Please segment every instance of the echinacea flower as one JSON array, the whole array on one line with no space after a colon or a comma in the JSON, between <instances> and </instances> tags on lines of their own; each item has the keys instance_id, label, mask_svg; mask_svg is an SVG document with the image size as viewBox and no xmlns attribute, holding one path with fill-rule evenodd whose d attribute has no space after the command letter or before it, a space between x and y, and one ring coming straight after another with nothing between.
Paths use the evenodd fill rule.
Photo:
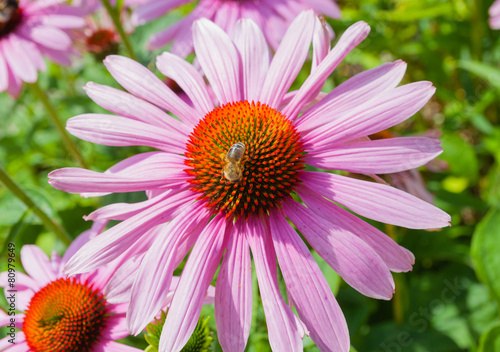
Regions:
<instances>
[{"instance_id":1,"label":"echinacea flower","mask_svg":"<svg viewBox=\"0 0 500 352\"><path fill-rule=\"evenodd\" d=\"M318 14L333 18L340 18L340 10L334 0L200 0L192 12L175 24L152 36L148 44L150 50L158 49L171 42L172 46L169 51L184 58L193 51L192 32L192 23L201 18L209 18L228 33L232 32L237 20L244 18L249 18L256 22L261 29L268 43L272 48L276 49L280 41L290 24L301 11L312 9ZM136 26L144 24L165 14L178 6L192 2L192 0L147 0L134 11L131 18L132 24Z\"/></svg>"},{"instance_id":2,"label":"echinacea flower","mask_svg":"<svg viewBox=\"0 0 500 352\"><path fill-rule=\"evenodd\" d=\"M44 71L46 67L43 56L59 64L69 66L71 62L70 58L74 53L72 48L73 40L71 30L84 26L85 22L78 9L67 5L62 5L63 0L0 0L0 92L6 91L13 97L18 97L22 87L22 82L33 83L37 81L37 71Z\"/></svg>"},{"instance_id":3,"label":"echinacea flower","mask_svg":"<svg viewBox=\"0 0 500 352\"><path fill-rule=\"evenodd\" d=\"M99 233L107 222L96 222L91 229L81 234L70 246L61 259L55 252L50 260L41 249L34 245L24 245L19 256L27 274L7 272L0 273L0 284L8 301L12 303L8 315L0 309L0 326L9 327L8 335L0 341L0 351L11 352L45 351L62 352L66 351L105 352L138 352L142 350L115 342L129 335L126 326L125 314L129 303L116 294L114 298L115 302L110 302L108 295L110 279L117 269L114 265L106 265L94 271L69 277L63 273L63 269L69 259L81 246ZM209 290L205 303L213 302L213 290ZM174 290L179 278L174 278L170 290ZM16 250L12 249L12 258L16 259ZM118 272L117 277L122 276ZM116 291L116 287L111 287Z\"/></svg>"},{"instance_id":4,"label":"echinacea flower","mask_svg":"<svg viewBox=\"0 0 500 352\"><path fill-rule=\"evenodd\" d=\"M87 93L97 104L118 115L86 114L71 118L66 126L69 132L85 140L111 146L145 145L161 150L136 155L120 162L103 173L77 168L65 168L49 173L51 186L65 191L90 196L146 190L149 200L133 204L110 204L89 215L87 219L111 219L123 221L86 244L68 263L66 269L71 274L92 270L121 256L144 255L136 271L127 318L129 330L136 335L158 313L175 269L190 252L172 301L160 342L161 352L180 351L196 324L204 295L223 257L216 284L215 313L219 341L224 351L243 351L249 335L252 312L251 250L267 322L270 346L276 351L302 351L302 336L307 333L323 351L348 351L350 344L345 318L313 256L290 222L297 228L310 245L346 282L365 295L390 300L395 289L391 273L411 270L414 256L381 232L338 205L342 205L367 218L409 228L447 227L450 217L438 208L404 192L386 185L351 178L328 172L304 171L307 164L325 169L371 174L396 172L421 166L441 152L439 142L430 138L413 137L366 141L366 136L404 121L418 111L430 99L435 89L430 82L418 82L397 87L407 67L402 60L385 64L352 77L319 100L318 93L327 78L348 53L369 34L369 25L359 22L348 28L331 51L325 45L326 30L312 11L304 11L294 20L271 61L269 50L263 34L255 22L245 19L238 21L231 37L211 21L202 18L193 25L193 39L196 57L219 103L212 104L204 79L193 65L166 51L156 61L159 71L176 82L190 99L190 103L184 102L147 68L126 57L110 56L104 62L111 74L128 92L92 83L86 86ZM288 92L307 57L311 41L317 63L299 90ZM277 280L277 263L280 268L287 288L288 304L282 299ZM243 154L229 152L230 148L243 149L239 142L245 146ZM179 120L173 118L164 111L174 114Z\"/></svg>"},{"instance_id":5,"label":"echinacea flower","mask_svg":"<svg viewBox=\"0 0 500 352\"><path fill-rule=\"evenodd\" d=\"M489 16L490 16L489 20L489 24L492 29L500 29L500 0L496 0L491 6L489 9Z\"/></svg>"}]
</instances>

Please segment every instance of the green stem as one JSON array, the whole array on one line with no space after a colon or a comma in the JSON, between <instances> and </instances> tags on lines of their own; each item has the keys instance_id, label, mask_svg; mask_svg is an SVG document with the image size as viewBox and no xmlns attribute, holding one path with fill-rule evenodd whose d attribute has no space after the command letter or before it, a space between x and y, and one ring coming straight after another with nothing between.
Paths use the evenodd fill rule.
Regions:
<instances>
[{"instance_id":1,"label":"green stem","mask_svg":"<svg viewBox=\"0 0 500 352\"><path fill-rule=\"evenodd\" d=\"M399 275L394 275L395 286L395 290L392 301L393 311L393 317L395 322L400 325L404 323L404 312L402 292L401 291L402 287ZM394 225L385 224L385 231L393 240L397 242L397 236Z\"/></svg>"},{"instance_id":2,"label":"green stem","mask_svg":"<svg viewBox=\"0 0 500 352\"><path fill-rule=\"evenodd\" d=\"M45 92L41 88L37 82L28 85L36 95L42 102L46 109L49 117L56 128L61 137L63 142L68 150L74 158L82 167L87 168L87 166L83 158L79 152L76 146L70 138L64 126L61 121L57 112L49 100Z\"/></svg>"},{"instance_id":3,"label":"green stem","mask_svg":"<svg viewBox=\"0 0 500 352\"><path fill-rule=\"evenodd\" d=\"M0 181L40 219L44 225L56 235L64 244L69 245L72 241L72 239L59 223L52 219L40 209L30 197L15 183L3 169L4 168L0 167Z\"/></svg>"},{"instance_id":4,"label":"green stem","mask_svg":"<svg viewBox=\"0 0 500 352\"><path fill-rule=\"evenodd\" d=\"M120 15L119 11L110 4L109 0L102 0L103 4L110 16L114 24L115 28L119 34L129 54L130 58L137 60L135 53L131 45L127 35L125 32L120 20Z\"/></svg>"}]
</instances>

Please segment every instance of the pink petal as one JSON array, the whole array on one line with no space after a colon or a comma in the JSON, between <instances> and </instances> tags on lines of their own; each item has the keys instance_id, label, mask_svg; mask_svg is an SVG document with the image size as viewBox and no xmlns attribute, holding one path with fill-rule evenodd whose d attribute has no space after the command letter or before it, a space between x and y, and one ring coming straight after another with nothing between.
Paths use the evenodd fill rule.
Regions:
<instances>
[{"instance_id":1,"label":"pink petal","mask_svg":"<svg viewBox=\"0 0 500 352\"><path fill-rule=\"evenodd\" d=\"M0 340L0 347L2 351L9 352L25 352L29 351L30 347L27 344L25 340L25 336L23 332L21 331L17 331L16 334L16 343L13 345L10 341L9 343L10 336ZM2 349L5 348L7 349Z\"/></svg>"},{"instance_id":2,"label":"pink petal","mask_svg":"<svg viewBox=\"0 0 500 352\"><path fill-rule=\"evenodd\" d=\"M103 340L99 342L100 343L94 346L93 347L92 352L143 352L143 350L116 342L111 340L107 340L103 339Z\"/></svg>"},{"instance_id":3,"label":"pink petal","mask_svg":"<svg viewBox=\"0 0 500 352\"><path fill-rule=\"evenodd\" d=\"M176 120L154 105L123 91L103 85L97 84L93 82L88 82L84 87L87 94L92 100L105 109L122 116L156 126L181 135L186 140L191 131L189 127L181 122Z\"/></svg>"},{"instance_id":4,"label":"pink petal","mask_svg":"<svg viewBox=\"0 0 500 352\"><path fill-rule=\"evenodd\" d=\"M388 236L376 228L370 225L356 216L338 206L322 197L318 194L305 186L301 186L297 192L303 201L314 213L344 230L357 236L370 246L382 259L389 269L394 272L405 272L411 270L414 261L414 257L412 253L406 249L400 246Z\"/></svg>"},{"instance_id":5,"label":"pink petal","mask_svg":"<svg viewBox=\"0 0 500 352\"><path fill-rule=\"evenodd\" d=\"M130 335L127 329L125 320L126 316L125 312L119 314L114 314L107 317L106 323L107 323L102 333L103 337L113 340L117 340L122 339ZM123 305L118 305L121 306Z\"/></svg>"},{"instance_id":6,"label":"pink petal","mask_svg":"<svg viewBox=\"0 0 500 352\"><path fill-rule=\"evenodd\" d=\"M103 61L108 70L120 85L137 97L147 100L166 110L171 112L185 123L194 126L201 117L197 112L180 98L147 68L135 61L126 57L114 55L110 55Z\"/></svg>"},{"instance_id":7,"label":"pink petal","mask_svg":"<svg viewBox=\"0 0 500 352\"><path fill-rule=\"evenodd\" d=\"M325 169L350 171L355 173L376 174L381 174L392 173L415 168L423 165L442 153L439 140L435 139L420 137L402 137L400 138L382 139L378 140L348 143L342 145L326 151L316 153L313 151L307 155L307 163L313 166Z\"/></svg>"},{"instance_id":8,"label":"pink petal","mask_svg":"<svg viewBox=\"0 0 500 352\"><path fill-rule=\"evenodd\" d=\"M295 79L307 57L312 38L314 27L314 15L312 10L303 12L292 22L274 56L264 83L259 101L274 108L278 108L283 98Z\"/></svg>"},{"instance_id":9,"label":"pink petal","mask_svg":"<svg viewBox=\"0 0 500 352\"><path fill-rule=\"evenodd\" d=\"M61 264L58 269L58 272L63 270L63 264L67 263L67 262L71 257L77 251L86 243L91 239L102 232L107 225L108 221L106 220L101 220L93 223L91 229L87 230L82 233L76 238L73 241L70 245L66 250L64 254L62 259ZM59 273L62 274L62 272Z\"/></svg>"},{"instance_id":10,"label":"pink petal","mask_svg":"<svg viewBox=\"0 0 500 352\"><path fill-rule=\"evenodd\" d=\"M66 265L65 270L68 275L92 271L107 263L117 258L129 249L139 245L143 237L147 235L148 231L158 225L172 220L183 208L176 205L171 206L168 199L148 208L142 212L116 225L85 244L78 252L74 254Z\"/></svg>"},{"instance_id":11,"label":"pink petal","mask_svg":"<svg viewBox=\"0 0 500 352\"><path fill-rule=\"evenodd\" d=\"M260 221L252 217L247 221L246 237L251 248L258 281L267 324L269 340L272 350L277 351L302 351L303 349L301 338L304 332L302 328L301 323L284 301L279 290L277 279L277 272L275 254L271 237L264 228Z\"/></svg>"},{"instance_id":12,"label":"pink petal","mask_svg":"<svg viewBox=\"0 0 500 352\"><path fill-rule=\"evenodd\" d=\"M193 28L193 42L198 61L209 81L219 102L223 104L231 102L239 102L242 98L241 94L240 71L240 57L234 45L228 35L222 29L212 22L205 18L195 21Z\"/></svg>"},{"instance_id":13,"label":"pink petal","mask_svg":"<svg viewBox=\"0 0 500 352\"><path fill-rule=\"evenodd\" d=\"M220 213L209 223L201 233L194 246L184 268L177 288L174 294L172 301L160 339L160 352L173 352L180 351L188 340L196 325L201 309L206 292L215 273L225 248L226 239L225 241L226 221L222 213Z\"/></svg>"},{"instance_id":14,"label":"pink petal","mask_svg":"<svg viewBox=\"0 0 500 352\"><path fill-rule=\"evenodd\" d=\"M150 152L136 155L128 159L134 159L133 172L101 173L90 170L77 168L67 168L59 169L49 173L49 183L55 188L71 193L94 192L110 192L114 193L140 191L156 188L165 188L177 184L181 184L186 181L187 176L183 170L184 166L184 157L173 154L158 152Z\"/></svg>"},{"instance_id":15,"label":"pink petal","mask_svg":"<svg viewBox=\"0 0 500 352\"><path fill-rule=\"evenodd\" d=\"M310 74L290 103L282 112L290 119L294 120L298 115L302 107L310 101L313 97L312 93L317 93L321 88L328 77L338 65L360 42L366 38L371 28L365 22L361 21L349 27L340 38L338 42L325 58Z\"/></svg>"},{"instance_id":16,"label":"pink petal","mask_svg":"<svg viewBox=\"0 0 500 352\"><path fill-rule=\"evenodd\" d=\"M320 15L315 18L315 26L313 36L313 50L312 65L312 69L315 69L319 64L327 55L330 51L332 38L330 35L329 26L324 18L320 19Z\"/></svg>"},{"instance_id":17,"label":"pink petal","mask_svg":"<svg viewBox=\"0 0 500 352\"><path fill-rule=\"evenodd\" d=\"M8 76L8 69L7 64L5 60L4 55L0 46L0 92L7 90L9 81ZM1 46L1 41L0 44Z\"/></svg>"},{"instance_id":18,"label":"pink petal","mask_svg":"<svg viewBox=\"0 0 500 352\"><path fill-rule=\"evenodd\" d=\"M435 89L430 82L423 82L423 81L405 85L394 89L388 93L386 93L369 101L338 116L332 121L312 131L305 136L304 141L311 144L319 150L327 149L334 145L350 140L375 133L393 126L409 118L423 107L434 93Z\"/></svg>"},{"instance_id":19,"label":"pink petal","mask_svg":"<svg viewBox=\"0 0 500 352\"><path fill-rule=\"evenodd\" d=\"M84 27L87 23L84 18L79 16L66 14L60 13L62 14L47 14L40 18L40 23L42 24L64 29L72 29Z\"/></svg>"},{"instance_id":20,"label":"pink petal","mask_svg":"<svg viewBox=\"0 0 500 352\"><path fill-rule=\"evenodd\" d=\"M335 119L338 115L360 105L370 99L396 87L402 79L406 69L406 63L400 60L391 63L387 63L370 70L364 71L352 77L338 86L332 91L321 101L297 119L296 125L300 131L304 132L312 130ZM336 111L332 115L331 111Z\"/></svg>"},{"instance_id":21,"label":"pink petal","mask_svg":"<svg viewBox=\"0 0 500 352\"><path fill-rule=\"evenodd\" d=\"M344 316L326 280L309 250L300 237L286 220L279 211L274 211L270 216L270 230L279 264L284 277L288 292L292 296L294 304L301 319L311 332L311 337L320 350L341 351L348 352L350 348L349 333Z\"/></svg>"},{"instance_id":22,"label":"pink petal","mask_svg":"<svg viewBox=\"0 0 500 352\"><path fill-rule=\"evenodd\" d=\"M338 5L335 1L313 0L307 0L307 5L316 10L317 13L323 14L331 18L335 18L337 19L341 17L341 13Z\"/></svg>"},{"instance_id":23,"label":"pink petal","mask_svg":"<svg viewBox=\"0 0 500 352\"><path fill-rule=\"evenodd\" d=\"M374 250L359 238L333 223L328 222L294 200L282 204L286 214L308 242L327 263L351 286L366 296L379 299L390 299L394 291L394 282L389 270L383 261Z\"/></svg>"},{"instance_id":24,"label":"pink petal","mask_svg":"<svg viewBox=\"0 0 500 352\"><path fill-rule=\"evenodd\" d=\"M177 132L166 129L156 127L150 124L120 116L101 114L82 114L69 119L67 122L66 128L70 133L79 138L94 143L111 146L148 146L167 151L171 153L184 153L187 140L185 136Z\"/></svg>"},{"instance_id":25,"label":"pink petal","mask_svg":"<svg viewBox=\"0 0 500 352\"><path fill-rule=\"evenodd\" d=\"M43 53L43 55L52 61L59 64L63 66L71 66L72 63L70 57L71 54L75 55L75 53L71 51L62 51L56 50L40 45L38 45L38 49Z\"/></svg>"},{"instance_id":26,"label":"pink petal","mask_svg":"<svg viewBox=\"0 0 500 352\"><path fill-rule=\"evenodd\" d=\"M206 84L201 74L197 71L195 67L179 57L168 52L165 52L156 58L156 65L160 72L166 76L174 80L188 96L200 115L203 116L214 109L214 107L209 95Z\"/></svg>"},{"instance_id":27,"label":"pink petal","mask_svg":"<svg viewBox=\"0 0 500 352\"><path fill-rule=\"evenodd\" d=\"M129 331L133 334L139 334L160 311L165 304L165 301L170 290L170 285L174 271L191 248L206 225L211 215L201 202L195 202L193 206L188 208L170 223L164 234L157 237L151 247L146 253L140 264L131 292L130 306L127 315L127 324ZM145 292L144 287L149 287Z\"/></svg>"},{"instance_id":28,"label":"pink petal","mask_svg":"<svg viewBox=\"0 0 500 352\"><path fill-rule=\"evenodd\" d=\"M236 226L230 226L228 235L229 240L225 255L218 276L215 297L215 317L217 326L218 338L223 350L228 351L244 351L249 335L252 316L252 289L251 262L248 244L243 233L242 234L241 222L236 230Z\"/></svg>"},{"instance_id":29,"label":"pink petal","mask_svg":"<svg viewBox=\"0 0 500 352\"><path fill-rule=\"evenodd\" d=\"M166 193L163 196L155 197L145 201L134 203L113 203L102 207L96 210L87 216L84 220L92 220L92 221L104 219L111 220L125 220L141 212L151 206L159 202L166 197ZM183 204L187 201L194 200L198 195L193 192L185 192L186 189L176 190L167 190L169 199L171 203L176 202L180 205ZM177 193L182 192L181 195Z\"/></svg>"},{"instance_id":30,"label":"pink petal","mask_svg":"<svg viewBox=\"0 0 500 352\"><path fill-rule=\"evenodd\" d=\"M183 4L192 1L190 0L153 0L145 3L139 6L134 12L131 17L131 21L134 26L138 26L146 23L150 21L163 15L173 9Z\"/></svg>"},{"instance_id":31,"label":"pink petal","mask_svg":"<svg viewBox=\"0 0 500 352\"><path fill-rule=\"evenodd\" d=\"M12 33L9 36L2 39L3 45L4 56L13 73L26 83L35 83L37 79L37 72L35 67L29 58L29 53L27 52L22 44L22 38Z\"/></svg>"},{"instance_id":32,"label":"pink petal","mask_svg":"<svg viewBox=\"0 0 500 352\"><path fill-rule=\"evenodd\" d=\"M46 47L56 50L68 50L72 44L72 40L68 34L62 30L52 26L44 26L36 25L38 26L27 27L23 27L22 33L29 38L35 42Z\"/></svg>"},{"instance_id":33,"label":"pink petal","mask_svg":"<svg viewBox=\"0 0 500 352\"><path fill-rule=\"evenodd\" d=\"M245 100L252 101L257 101L260 95L263 84L269 68L269 63L270 55L268 45L262 32L254 21L247 19L241 19L236 24L236 26L232 34L234 42L242 58L243 86L243 96Z\"/></svg>"},{"instance_id":34,"label":"pink petal","mask_svg":"<svg viewBox=\"0 0 500 352\"><path fill-rule=\"evenodd\" d=\"M55 280L56 276L52 268L51 262L45 253L41 249L34 245L26 245L21 248L21 260L24 269L28 275L35 279L38 284L42 287L46 285L50 282Z\"/></svg>"},{"instance_id":35,"label":"pink petal","mask_svg":"<svg viewBox=\"0 0 500 352\"><path fill-rule=\"evenodd\" d=\"M318 193L349 208L359 214L371 219L399 226L416 229L437 228L449 226L450 216L438 208L398 189L382 184L355 179L329 173L311 172L304 172L301 178L304 184Z\"/></svg>"}]
</instances>

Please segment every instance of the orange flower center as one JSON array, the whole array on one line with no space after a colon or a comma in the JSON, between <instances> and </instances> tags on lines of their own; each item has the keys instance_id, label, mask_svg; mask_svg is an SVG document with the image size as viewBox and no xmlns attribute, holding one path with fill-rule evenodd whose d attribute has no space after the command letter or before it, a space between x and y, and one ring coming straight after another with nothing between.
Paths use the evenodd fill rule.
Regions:
<instances>
[{"instance_id":1,"label":"orange flower center","mask_svg":"<svg viewBox=\"0 0 500 352\"><path fill-rule=\"evenodd\" d=\"M102 61L107 55L114 54L118 53L119 46L117 40L115 32L108 29L99 29L91 34L87 39L87 50L91 53L95 55L98 60Z\"/></svg>"},{"instance_id":2,"label":"orange flower center","mask_svg":"<svg viewBox=\"0 0 500 352\"><path fill-rule=\"evenodd\" d=\"M17 25L21 22L22 12L18 5L17 0L0 0L0 38L7 35L14 30Z\"/></svg>"},{"instance_id":3,"label":"orange flower center","mask_svg":"<svg viewBox=\"0 0 500 352\"><path fill-rule=\"evenodd\" d=\"M106 300L100 292L85 284L78 283L75 279L59 279L50 283L35 294L31 300L23 324L23 331L26 337L26 341L31 351L38 352L89 352L96 343L105 324Z\"/></svg>"},{"instance_id":4,"label":"orange flower center","mask_svg":"<svg viewBox=\"0 0 500 352\"><path fill-rule=\"evenodd\" d=\"M193 186L192 191L201 193L199 198L208 201L207 206L217 213L223 210L228 218L232 213L235 217L243 216L247 217L253 213L266 213L268 209L279 205L282 199L289 196L298 182L300 171L304 169L303 148L299 134L291 121L276 110L264 104L244 101L227 104L213 110L202 119L192 132L186 148L186 163L190 168L185 171L193 178L189 181Z\"/></svg>"}]
</instances>

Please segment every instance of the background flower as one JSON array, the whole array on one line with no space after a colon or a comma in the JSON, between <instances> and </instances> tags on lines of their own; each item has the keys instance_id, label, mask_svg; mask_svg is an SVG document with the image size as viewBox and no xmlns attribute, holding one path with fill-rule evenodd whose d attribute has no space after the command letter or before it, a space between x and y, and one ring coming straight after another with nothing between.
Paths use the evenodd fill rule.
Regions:
<instances>
[{"instance_id":1,"label":"background flower","mask_svg":"<svg viewBox=\"0 0 500 352\"><path fill-rule=\"evenodd\" d=\"M71 64L70 56L75 54L73 47L73 37L70 30L84 26L85 22L78 8L62 5L63 0L8 0L2 3L3 8L0 17L0 92L6 91L13 97L18 97L22 87L22 82L33 83L37 81L37 71L44 71L46 68L43 56L59 64L67 66Z\"/></svg>"},{"instance_id":2,"label":"background flower","mask_svg":"<svg viewBox=\"0 0 500 352\"><path fill-rule=\"evenodd\" d=\"M320 256L354 288L371 297L390 299L395 289L390 271L409 271L413 262L413 255L376 229L330 201L335 201L368 218L410 228L442 227L448 225L449 216L434 206L392 187L325 172L304 171L305 163L316 167L371 174L396 172L420 166L441 153L439 142L433 139L414 137L369 141L359 139L404 121L420 109L435 92L430 82L418 82L397 87L406 69L404 62L396 61L356 75L331 91L318 104L313 104L326 79L349 52L367 36L370 27L359 21L345 32L331 51L322 39L329 33L312 11L302 12L291 25L272 60L263 34L253 20L241 20L237 24L231 38L213 22L203 19L194 24L193 39L197 58L219 102L214 108L202 77L194 67L173 54L164 53L156 59L159 70L178 84L190 99L191 104L184 102L151 72L141 65L124 57L112 56L104 60L108 70L129 93L91 83L85 88L90 97L101 106L119 115L85 114L69 119L67 128L74 135L92 142L113 146L145 145L162 150L136 155L117 164L104 173L72 168L56 170L49 175L51 185L68 192L92 196L110 193L146 190L150 199L141 203L108 205L89 215L89 219L124 220L82 248L66 266L70 273L89 271L124 254L131 256L144 254L132 288L131 303L127 317L130 332L137 333L157 314L174 270L192 247L169 311L161 341L162 351L177 351L183 346L197 321L203 297L225 250L215 292L215 312L220 343L226 351L244 350L248 337L251 317L252 285L250 274L250 248L253 255L272 348L276 350L301 350L303 333L309 334L321 350L349 351L348 331L343 315L325 279L307 247L286 219L291 221ZM243 169L239 182L229 182L223 172L229 148L237 142L245 143L247 159L241 158L236 166ZM297 91L287 92L306 59L312 41L316 59L310 75ZM275 254L286 284L289 299L298 312L298 319L283 300L278 288ZM163 110L173 112L182 122L170 118ZM296 191L307 207L291 197ZM162 231L152 229L162 224Z\"/></svg>"},{"instance_id":3,"label":"background flower","mask_svg":"<svg viewBox=\"0 0 500 352\"><path fill-rule=\"evenodd\" d=\"M149 40L148 47L152 50L160 48L170 42L174 43L169 51L182 57L186 56L193 51L192 34L192 23L200 18L207 18L213 21L228 33L232 31L238 19L249 18L255 21L264 34L267 41L275 50L292 21L302 10L314 9L316 13L333 18L340 18L340 10L334 0L246 0L242 1L232 0L201 0L191 13L177 23L156 34ZM137 8L132 16L132 23L137 26L159 17L177 7L191 2L191 0L170 1L160 0L149 0Z\"/></svg>"}]
</instances>

